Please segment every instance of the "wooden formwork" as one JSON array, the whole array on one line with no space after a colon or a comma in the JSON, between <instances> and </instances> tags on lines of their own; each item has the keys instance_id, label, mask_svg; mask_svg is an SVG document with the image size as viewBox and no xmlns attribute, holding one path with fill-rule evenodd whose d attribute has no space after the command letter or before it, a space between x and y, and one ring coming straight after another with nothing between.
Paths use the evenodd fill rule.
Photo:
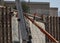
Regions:
<instances>
[{"instance_id":1,"label":"wooden formwork","mask_svg":"<svg viewBox=\"0 0 60 43\"><path fill-rule=\"evenodd\" d=\"M11 21L11 14L10 13L11 9L6 7L0 7L0 43L12 43L12 34Z\"/></svg>"}]
</instances>

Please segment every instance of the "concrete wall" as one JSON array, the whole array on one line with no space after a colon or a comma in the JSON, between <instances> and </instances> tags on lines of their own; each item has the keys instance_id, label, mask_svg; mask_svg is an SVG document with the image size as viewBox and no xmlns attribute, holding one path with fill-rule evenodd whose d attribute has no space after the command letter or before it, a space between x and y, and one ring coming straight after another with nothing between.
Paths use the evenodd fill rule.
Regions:
<instances>
[{"instance_id":1,"label":"concrete wall","mask_svg":"<svg viewBox=\"0 0 60 43\"><path fill-rule=\"evenodd\" d=\"M4 0L0 0L0 5L2 5Z\"/></svg>"},{"instance_id":2,"label":"concrete wall","mask_svg":"<svg viewBox=\"0 0 60 43\"><path fill-rule=\"evenodd\" d=\"M35 25L30 22L31 33L32 37L32 43L45 43L45 36ZM36 24L37 22L44 30L45 28L45 27L44 23L38 22L36 20Z\"/></svg>"},{"instance_id":3,"label":"concrete wall","mask_svg":"<svg viewBox=\"0 0 60 43\"><path fill-rule=\"evenodd\" d=\"M28 23L30 23L26 25L29 25L31 31L32 39L32 43L45 43L45 35L34 25L29 21ZM16 15L15 14L12 18L12 39L13 43L14 41L19 42L18 33L18 23ZM45 27L44 23L39 22L35 21L44 29L45 29Z\"/></svg>"},{"instance_id":4,"label":"concrete wall","mask_svg":"<svg viewBox=\"0 0 60 43\"><path fill-rule=\"evenodd\" d=\"M31 2L27 5L30 7L30 13L37 13L38 15L45 14L43 15L48 15L49 13L49 3L48 2L44 3L46 2L39 2L41 3L37 2Z\"/></svg>"},{"instance_id":5,"label":"concrete wall","mask_svg":"<svg viewBox=\"0 0 60 43\"><path fill-rule=\"evenodd\" d=\"M37 13L38 15L45 14L43 15L48 15L49 13L49 2L31 2L26 4L30 7L30 13ZM13 2L8 2L10 1L6 2L8 1L5 2L7 6L15 7L15 2L11 1Z\"/></svg>"},{"instance_id":6,"label":"concrete wall","mask_svg":"<svg viewBox=\"0 0 60 43\"><path fill-rule=\"evenodd\" d=\"M52 16L58 16L58 8L50 8L49 11L49 15Z\"/></svg>"},{"instance_id":7,"label":"concrete wall","mask_svg":"<svg viewBox=\"0 0 60 43\"><path fill-rule=\"evenodd\" d=\"M48 2L30 2L26 4L30 7L30 13L37 13L38 15L38 16L43 14L44 15L45 15L49 16L47 15L52 16L58 16L58 8L50 8L50 3ZM16 5L14 1L5 1L5 3L4 1L5 5L12 7L16 7L14 6ZM0 2L0 4L1 4L1 3Z\"/></svg>"},{"instance_id":8,"label":"concrete wall","mask_svg":"<svg viewBox=\"0 0 60 43\"><path fill-rule=\"evenodd\" d=\"M12 18L12 41L19 41L18 34L18 23L16 15L15 14Z\"/></svg>"}]
</instances>

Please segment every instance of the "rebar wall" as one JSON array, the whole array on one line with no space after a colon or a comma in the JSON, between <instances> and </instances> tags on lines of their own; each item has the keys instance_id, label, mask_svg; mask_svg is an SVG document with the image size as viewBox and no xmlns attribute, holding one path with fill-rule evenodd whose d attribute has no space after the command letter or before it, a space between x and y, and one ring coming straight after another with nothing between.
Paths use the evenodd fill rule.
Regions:
<instances>
[{"instance_id":1,"label":"rebar wall","mask_svg":"<svg viewBox=\"0 0 60 43\"><path fill-rule=\"evenodd\" d=\"M4 7L6 8L3 7L1 8L0 9L0 43L12 43L12 34L11 21L11 17L10 10L11 12L10 8Z\"/></svg>"},{"instance_id":2,"label":"rebar wall","mask_svg":"<svg viewBox=\"0 0 60 43\"><path fill-rule=\"evenodd\" d=\"M46 19L46 31L50 33L55 39L59 41L59 43L60 43L60 28L59 30L60 26L60 17L51 16L47 16ZM56 43L51 41L50 41L46 36L46 42L49 43Z\"/></svg>"}]
</instances>

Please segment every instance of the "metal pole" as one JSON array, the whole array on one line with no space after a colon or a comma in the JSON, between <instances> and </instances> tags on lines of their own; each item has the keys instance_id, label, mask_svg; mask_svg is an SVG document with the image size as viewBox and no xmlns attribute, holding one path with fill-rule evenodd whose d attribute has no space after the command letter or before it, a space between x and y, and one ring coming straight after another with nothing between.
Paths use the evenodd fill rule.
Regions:
<instances>
[{"instance_id":1,"label":"metal pole","mask_svg":"<svg viewBox=\"0 0 60 43\"><path fill-rule=\"evenodd\" d=\"M22 10L21 1L22 0L15 0L17 9L18 11L18 25L19 35L19 39L20 43L23 43L23 39L25 43L26 43L27 38L27 34L26 30L25 21Z\"/></svg>"}]
</instances>

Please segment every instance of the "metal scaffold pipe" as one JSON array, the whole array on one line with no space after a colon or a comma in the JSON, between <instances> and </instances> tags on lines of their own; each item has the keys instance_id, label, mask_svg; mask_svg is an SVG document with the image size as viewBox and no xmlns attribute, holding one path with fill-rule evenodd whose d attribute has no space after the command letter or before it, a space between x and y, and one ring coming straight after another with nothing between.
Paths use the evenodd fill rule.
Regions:
<instances>
[{"instance_id":1,"label":"metal scaffold pipe","mask_svg":"<svg viewBox=\"0 0 60 43\"><path fill-rule=\"evenodd\" d=\"M19 30L18 36L19 34L19 39L20 43L23 43L23 41L26 43L27 38L27 34L26 29L25 20L23 14L22 8L21 4L22 0L15 0L17 9L18 11L18 32Z\"/></svg>"}]
</instances>

